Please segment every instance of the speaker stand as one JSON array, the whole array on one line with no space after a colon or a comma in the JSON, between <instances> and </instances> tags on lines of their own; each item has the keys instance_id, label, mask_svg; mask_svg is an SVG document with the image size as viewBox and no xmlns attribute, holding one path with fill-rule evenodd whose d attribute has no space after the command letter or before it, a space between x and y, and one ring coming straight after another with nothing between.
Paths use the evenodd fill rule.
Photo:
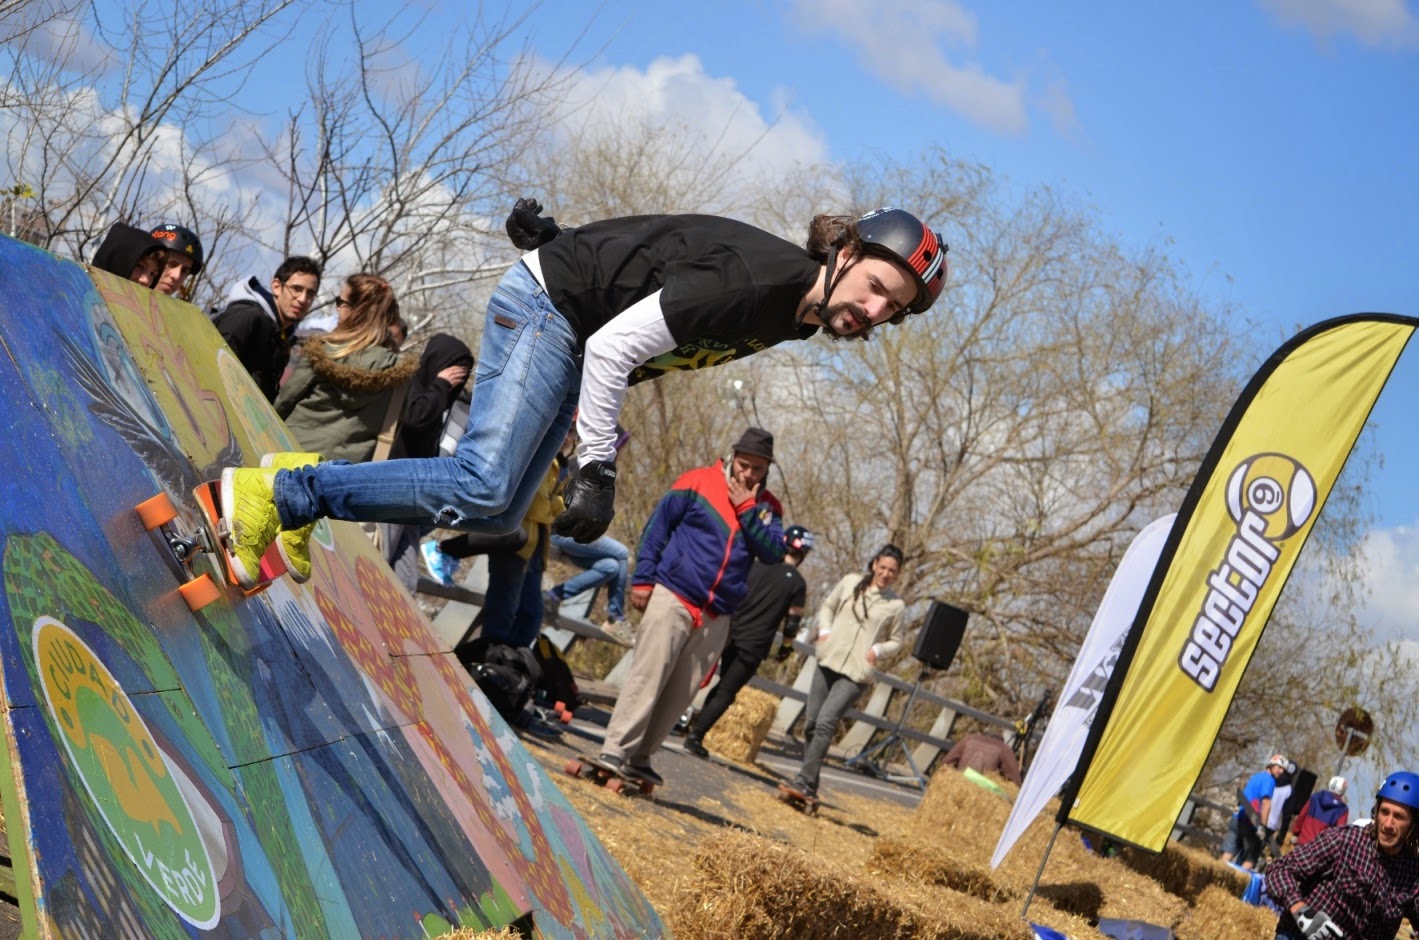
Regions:
<instances>
[{"instance_id":1,"label":"speaker stand","mask_svg":"<svg viewBox=\"0 0 1419 940\"><path fill-rule=\"evenodd\" d=\"M923 682L929 677L932 667L924 665L913 685L907 701L892 731L878 743L865 747L845 762L845 766L878 778L898 783L913 783L924 792L927 780L917 766L901 732ZM887 771L885 764L875 759L888 754L893 747L899 747L911 772L911 776L892 774Z\"/></svg>"}]
</instances>

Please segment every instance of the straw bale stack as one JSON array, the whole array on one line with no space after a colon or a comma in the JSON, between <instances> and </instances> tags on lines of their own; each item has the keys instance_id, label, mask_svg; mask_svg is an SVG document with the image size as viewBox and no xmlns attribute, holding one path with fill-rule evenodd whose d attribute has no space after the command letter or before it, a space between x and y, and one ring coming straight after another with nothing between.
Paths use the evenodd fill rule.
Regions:
<instances>
[{"instance_id":1,"label":"straw bale stack","mask_svg":"<svg viewBox=\"0 0 1419 940\"><path fill-rule=\"evenodd\" d=\"M459 928L450 933L444 935L446 940L522 940L522 934L511 927L506 927L494 930L479 930L472 928Z\"/></svg>"},{"instance_id":2,"label":"straw bale stack","mask_svg":"<svg viewBox=\"0 0 1419 940\"><path fill-rule=\"evenodd\" d=\"M1175 929L1176 940L1271 940L1276 933L1277 915L1268 909L1246 903L1223 887L1214 884L1206 887L1201 891L1194 906Z\"/></svg>"},{"instance_id":3,"label":"straw bale stack","mask_svg":"<svg viewBox=\"0 0 1419 940\"><path fill-rule=\"evenodd\" d=\"M1085 849L1077 832L1065 828L1052 847L1036 895L1059 909L1090 920L1100 917L1141 920L1157 924L1174 924L1183 914L1188 904L1180 897L1167 892L1155 881L1130 869L1116 858L1103 858ZM1008 816L1009 806L956 773L944 770L936 772L911 819L914 832L930 833L934 842L961 846L966 859L986 866ZM1058 802L1054 800L1030 826L993 876L996 884L1024 896L1034 881L1054 828Z\"/></svg>"},{"instance_id":4,"label":"straw bale stack","mask_svg":"<svg viewBox=\"0 0 1419 940\"><path fill-rule=\"evenodd\" d=\"M1249 876L1201 850L1177 843L1170 843L1160 854L1152 854L1130 849L1121 853L1120 858L1133 870L1153 878L1166 890L1194 904L1208 887L1219 886L1232 896L1241 897L1249 883Z\"/></svg>"},{"instance_id":5,"label":"straw bale stack","mask_svg":"<svg viewBox=\"0 0 1419 940\"><path fill-rule=\"evenodd\" d=\"M744 687L738 694L730 707L705 736L704 745L717 756L744 764L753 764L772 726L781 699L760 690Z\"/></svg>"},{"instance_id":6,"label":"straw bale stack","mask_svg":"<svg viewBox=\"0 0 1419 940\"><path fill-rule=\"evenodd\" d=\"M998 884L988 868L974 863L949 850L913 839L893 836L882 836L875 841L866 869L869 875L881 875L943 887L992 902L1011 901L1020 896L1013 887Z\"/></svg>"},{"instance_id":7,"label":"straw bale stack","mask_svg":"<svg viewBox=\"0 0 1419 940\"><path fill-rule=\"evenodd\" d=\"M678 940L721 938L776 940L895 940L904 936L929 940L1028 940L1033 934L1014 910L955 892L916 884L883 882L863 876L830 858L815 855L745 832L727 831L705 840L694 858L694 876L687 880L667 919Z\"/></svg>"}]
</instances>

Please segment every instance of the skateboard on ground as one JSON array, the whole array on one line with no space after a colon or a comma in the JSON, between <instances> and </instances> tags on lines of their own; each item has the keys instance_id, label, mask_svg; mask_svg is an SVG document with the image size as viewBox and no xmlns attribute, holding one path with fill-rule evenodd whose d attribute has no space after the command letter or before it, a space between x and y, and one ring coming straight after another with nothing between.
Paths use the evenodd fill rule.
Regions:
<instances>
[{"instance_id":1,"label":"skateboard on ground","mask_svg":"<svg viewBox=\"0 0 1419 940\"><path fill-rule=\"evenodd\" d=\"M568 724L573 720L574 712L563 702L559 700L550 705L535 703L532 706L540 718L552 724Z\"/></svg>"},{"instance_id":2,"label":"skateboard on ground","mask_svg":"<svg viewBox=\"0 0 1419 940\"><path fill-rule=\"evenodd\" d=\"M248 597L265 590L274 579L286 573L286 567L274 541L266 550L260 565L261 579L253 588L242 588L232 570L229 558L229 526L220 511L219 481L209 481L199 485L193 492L200 514L200 525L190 532L181 523L176 508L166 493L159 493L135 507L141 523L148 531L157 533L167 548L172 566L182 581L178 591L191 611L198 611L222 596L222 590L209 574L194 572L193 565L199 555L209 555L229 583L238 588Z\"/></svg>"},{"instance_id":3,"label":"skateboard on ground","mask_svg":"<svg viewBox=\"0 0 1419 940\"><path fill-rule=\"evenodd\" d=\"M590 779L609 790L619 793L626 792L649 796L655 790L655 784L637 775L627 768L614 769L610 766L603 764L594 758L573 758L564 766L564 771L570 776Z\"/></svg>"},{"instance_id":4,"label":"skateboard on ground","mask_svg":"<svg viewBox=\"0 0 1419 940\"><path fill-rule=\"evenodd\" d=\"M816 816L820 806L820 801L816 798L797 789L786 783L779 783L778 788L777 798L808 816Z\"/></svg>"}]
</instances>

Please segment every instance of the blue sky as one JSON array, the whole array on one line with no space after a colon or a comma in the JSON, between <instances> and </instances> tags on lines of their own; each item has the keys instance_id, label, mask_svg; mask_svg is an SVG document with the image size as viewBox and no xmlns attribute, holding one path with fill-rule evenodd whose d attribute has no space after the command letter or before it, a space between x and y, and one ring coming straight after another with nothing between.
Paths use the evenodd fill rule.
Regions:
<instances>
[{"instance_id":1,"label":"blue sky","mask_svg":"<svg viewBox=\"0 0 1419 940\"><path fill-rule=\"evenodd\" d=\"M555 57L584 33L574 54L628 108L680 110L684 120L722 121L725 112L758 129L780 120L761 148L761 159L856 159L876 150L906 156L938 144L957 158L980 162L1019 188L1053 187L1092 206L1101 227L1127 246L1159 246L1185 270L1198 293L1234 308L1254 338L1257 363L1300 327L1349 312L1419 313L1419 13L1403 0L1252 0L1183 5L902 0L759 0L694 4L614 3L593 14L584 3L550 0L531 13L527 28L535 51ZM1369 481L1380 528L1373 534L1372 616L1387 634L1419 639L1419 438L1410 427L1419 391L1419 349L1408 350L1373 414L1384 467Z\"/></svg>"}]
</instances>

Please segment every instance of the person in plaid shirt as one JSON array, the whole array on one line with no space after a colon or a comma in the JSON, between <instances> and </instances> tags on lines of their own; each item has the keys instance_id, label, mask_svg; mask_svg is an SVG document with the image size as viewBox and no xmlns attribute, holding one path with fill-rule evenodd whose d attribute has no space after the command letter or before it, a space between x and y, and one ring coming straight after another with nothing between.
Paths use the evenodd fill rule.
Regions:
<instances>
[{"instance_id":1,"label":"person in plaid shirt","mask_svg":"<svg viewBox=\"0 0 1419 940\"><path fill-rule=\"evenodd\" d=\"M1415 816L1419 809L1419 774L1401 771L1390 774L1378 791L1372 822L1362 827L1352 826L1329 829L1270 865L1265 873L1267 894L1283 909L1276 935L1279 940L1392 940L1405 916L1414 924L1419 913L1419 858L1416 854Z\"/></svg>"}]
</instances>

